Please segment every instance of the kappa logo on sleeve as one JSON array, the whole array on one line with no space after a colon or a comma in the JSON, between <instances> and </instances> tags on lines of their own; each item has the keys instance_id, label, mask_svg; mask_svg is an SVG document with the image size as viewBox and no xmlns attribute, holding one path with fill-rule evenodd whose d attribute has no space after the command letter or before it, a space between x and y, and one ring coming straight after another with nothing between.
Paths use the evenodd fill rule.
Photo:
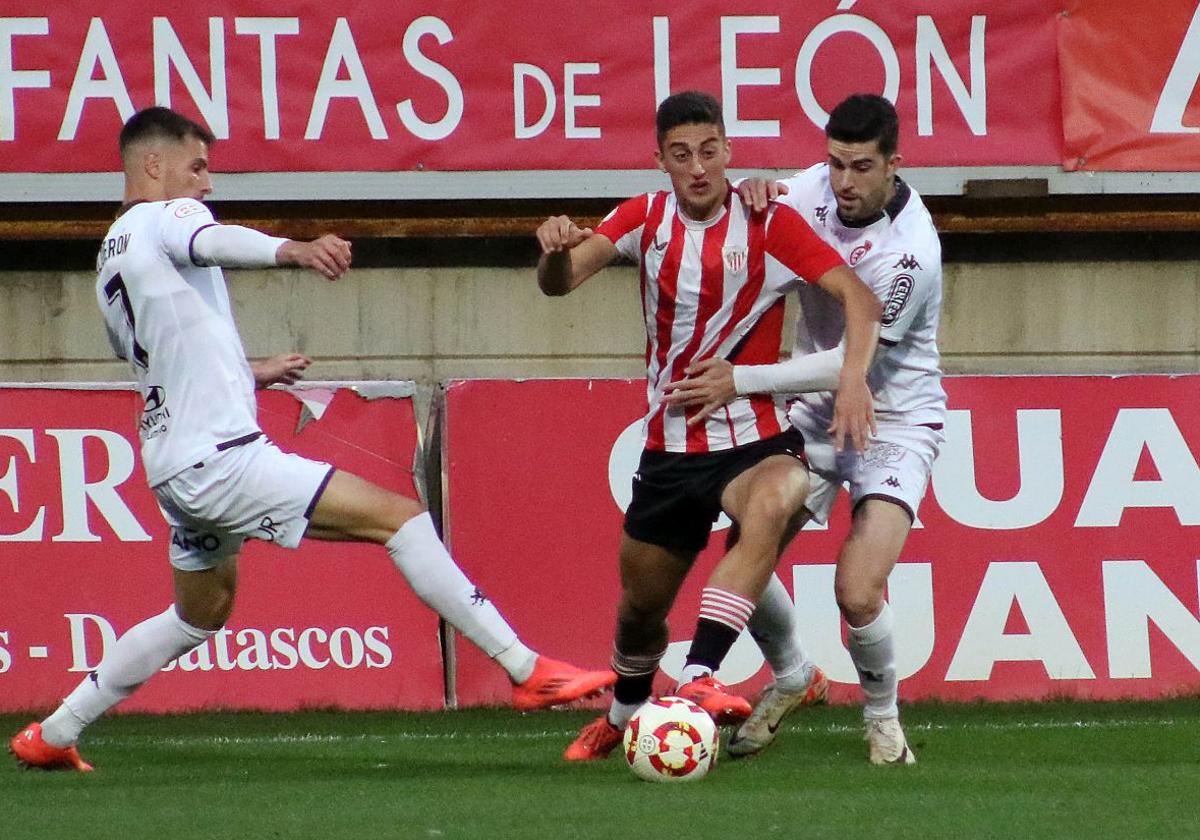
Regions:
<instances>
[{"instance_id":1,"label":"kappa logo on sleeve","mask_svg":"<svg viewBox=\"0 0 1200 840\"><path fill-rule=\"evenodd\" d=\"M900 274L894 278L886 300L883 307L883 313L881 319L881 325L885 327L894 324L907 303L909 299L914 286L914 280L912 276L905 274Z\"/></svg>"},{"instance_id":2,"label":"kappa logo on sleeve","mask_svg":"<svg viewBox=\"0 0 1200 840\"><path fill-rule=\"evenodd\" d=\"M198 202L190 201L181 204L175 208L174 213L176 217L181 219L199 213L205 212L205 206Z\"/></svg>"}]
</instances>

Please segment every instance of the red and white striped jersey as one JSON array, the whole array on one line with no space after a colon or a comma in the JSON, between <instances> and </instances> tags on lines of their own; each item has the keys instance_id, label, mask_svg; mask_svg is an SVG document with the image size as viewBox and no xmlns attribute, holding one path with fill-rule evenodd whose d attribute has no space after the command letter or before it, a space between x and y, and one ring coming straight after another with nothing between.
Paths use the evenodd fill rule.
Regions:
<instances>
[{"instance_id":1,"label":"red and white striped jersey","mask_svg":"<svg viewBox=\"0 0 1200 840\"><path fill-rule=\"evenodd\" d=\"M751 214L731 189L725 205L713 219L699 223L680 212L673 191L644 194L621 203L595 230L612 241L623 256L639 263L646 346L648 411L643 426L643 441L647 449L694 453L723 450L774 436L787 427L782 407L771 394L738 397L697 426L688 429L686 419L696 410L665 406L662 401L664 385L682 378L689 363L720 355L735 364L768 364L779 360L786 295L804 282L813 282L829 270L844 263L838 253L817 236L799 214L784 205L772 204L765 213Z\"/></svg>"}]
</instances>

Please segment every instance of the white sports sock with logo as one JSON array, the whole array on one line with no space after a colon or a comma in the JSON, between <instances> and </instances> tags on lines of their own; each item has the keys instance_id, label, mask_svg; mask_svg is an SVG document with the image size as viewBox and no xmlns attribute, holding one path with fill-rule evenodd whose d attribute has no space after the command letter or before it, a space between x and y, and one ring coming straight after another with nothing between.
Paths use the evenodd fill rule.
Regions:
<instances>
[{"instance_id":1,"label":"white sports sock with logo","mask_svg":"<svg viewBox=\"0 0 1200 840\"><path fill-rule=\"evenodd\" d=\"M803 649L794 618L794 604L784 585L777 575L772 574L751 618L748 625L752 635L770 666L777 686L784 691L798 691L807 687L812 678L814 666Z\"/></svg>"},{"instance_id":2,"label":"white sports sock with logo","mask_svg":"<svg viewBox=\"0 0 1200 840\"><path fill-rule=\"evenodd\" d=\"M437 534L429 513L425 512L406 522L385 544L395 565L419 598L508 672L513 682L521 682L532 673L536 653L521 644L515 632L494 606L466 576L450 556Z\"/></svg>"},{"instance_id":3,"label":"white sports sock with logo","mask_svg":"<svg viewBox=\"0 0 1200 840\"><path fill-rule=\"evenodd\" d=\"M143 683L176 658L198 646L216 632L197 628L183 621L173 604L164 612L141 622L122 635L104 657L97 669L80 683L64 700L60 707L42 723L43 739L53 746L64 747L75 743L84 728L131 694Z\"/></svg>"},{"instance_id":4,"label":"white sports sock with logo","mask_svg":"<svg viewBox=\"0 0 1200 840\"><path fill-rule=\"evenodd\" d=\"M889 604L885 601L879 615L870 624L857 628L848 626L849 652L858 674L865 698L864 717L869 718L889 718L898 716L897 693L898 680L896 676L893 631L893 617Z\"/></svg>"}]
</instances>

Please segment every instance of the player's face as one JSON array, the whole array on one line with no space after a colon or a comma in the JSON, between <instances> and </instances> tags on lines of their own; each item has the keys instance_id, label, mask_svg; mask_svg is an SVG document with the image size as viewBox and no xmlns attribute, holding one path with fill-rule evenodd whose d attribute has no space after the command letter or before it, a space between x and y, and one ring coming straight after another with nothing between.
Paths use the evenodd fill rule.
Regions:
<instances>
[{"instance_id":1,"label":"player's face","mask_svg":"<svg viewBox=\"0 0 1200 840\"><path fill-rule=\"evenodd\" d=\"M667 132L656 155L659 166L669 176L680 207L688 217L700 221L710 219L725 201L728 190L726 171L731 155L730 143L720 126L713 124L688 124L678 126Z\"/></svg>"},{"instance_id":2,"label":"player's face","mask_svg":"<svg viewBox=\"0 0 1200 840\"><path fill-rule=\"evenodd\" d=\"M827 145L830 182L836 197L839 213L847 222L868 219L879 213L895 192L895 174L901 158L897 153L886 158L880 151L876 140L850 143L829 139Z\"/></svg>"},{"instance_id":3,"label":"player's face","mask_svg":"<svg viewBox=\"0 0 1200 840\"><path fill-rule=\"evenodd\" d=\"M191 198L201 200L213 191L208 166L208 146L201 139L189 136L178 142L164 144L160 151L160 180L164 194L163 199Z\"/></svg>"}]
</instances>

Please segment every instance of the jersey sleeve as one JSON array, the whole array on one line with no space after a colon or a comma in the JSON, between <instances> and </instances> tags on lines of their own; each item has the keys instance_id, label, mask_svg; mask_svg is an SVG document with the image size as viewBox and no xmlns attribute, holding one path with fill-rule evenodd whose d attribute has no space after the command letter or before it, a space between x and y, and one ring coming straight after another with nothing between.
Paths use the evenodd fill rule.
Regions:
<instances>
[{"instance_id":1,"label":"jersey sleeve","mask_svg":"<svg viewBox=\"0 0 1200 840\"><path fill-rule=\"evenodd\" d=\"M820 185L820 172L826 164L817 164L807 169L802 170L777 182L786 187L788 191L779 195L775 201L796 211L805 219L809 218L812 207L819 203Z\"/></svg>"},{"instance_id":2,"label":"jersey sleeve","mask_svg":"<svg viewBox=\"0 0 1200 840\"><path fill-rule=\"evenodd\" d=\"M789 207L773 203L767 223L765 243L767 253L806 282L813 283L832 268L845 265L840 255L819 237L797 212Z\"/></svg>"},{"instance_id":3,"label":"jersey sleeve","mask_svg":"<svg viewBox=\"0 0 1200 840\"><path fill-rule=\"evenodd\" d=\"M621 255L635 262L641 263L642 249L641 245L642 233L647 220L650 201L650 194L644 194L623 202L607 215L595 229L595 233L611 240Z\"/></svg>"},{"instance_id":4,"label":"jersey sleeve","mask_svg":"<svg viewBox=\"0 0 1200 840\"><path fill-rule=\"evenodd\" d=\"M937 283L937 264L932 258L922 259L909 254L896 253L881 261L875 277L863 278L877 293L883 306L881 321L880 340L888 344L897 344L903 339ZM934 267L926 269L925 264Z\"/></svg>"},{"instance_id":5,"label":"jersey sleeve","mask_svg":"<svg viewBox=\"0 0 1200 840\"><path fill-rule=\"evenodd\" d=\"M160 220L159 232L163 249L175 265L202 265L196 260L193 248L196 235L202 230L217 224L209 209L201 202L191 199L182 199L169 202L164 206Z\"/></svg>"}]
</instances>

